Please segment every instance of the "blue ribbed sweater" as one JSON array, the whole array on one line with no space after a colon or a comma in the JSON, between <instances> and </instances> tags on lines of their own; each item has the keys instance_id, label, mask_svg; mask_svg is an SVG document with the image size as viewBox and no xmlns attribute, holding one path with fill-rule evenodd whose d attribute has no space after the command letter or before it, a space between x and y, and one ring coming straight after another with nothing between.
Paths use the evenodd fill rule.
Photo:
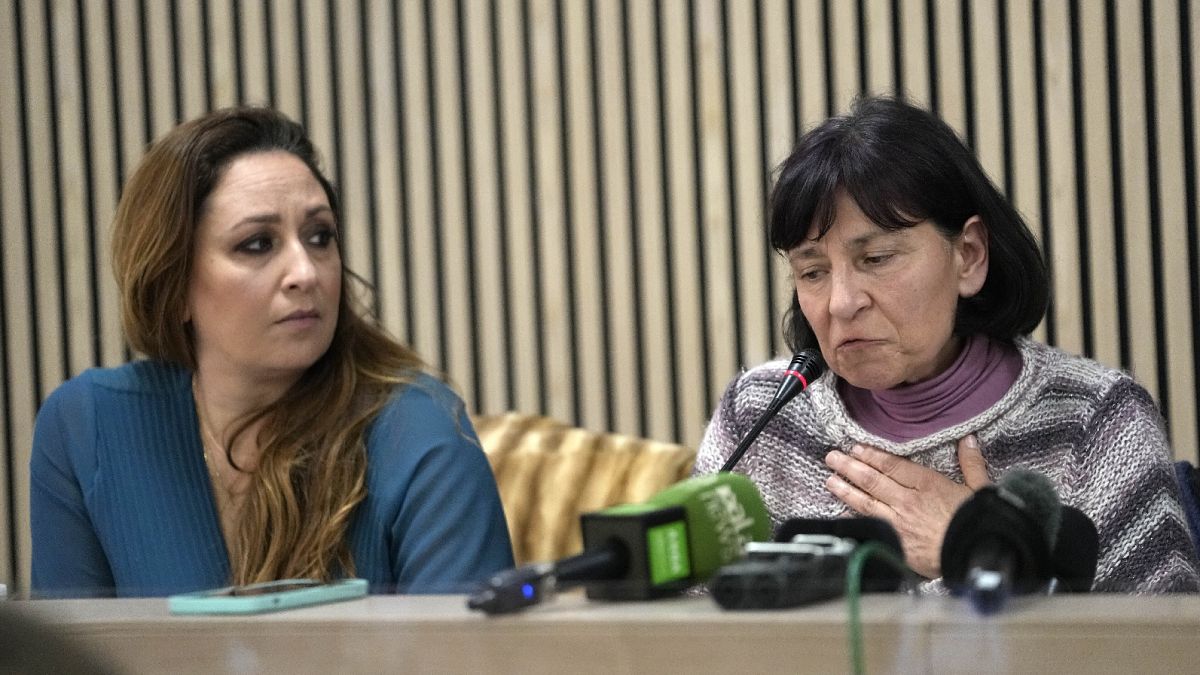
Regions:
<instances>
[{"instance_id":1,"label":"blue ribbed sweater","mask_svg":"<svg viewBox=\"0 0 1200 675\"><path fill-rule=\"evenodd\" d=\"M142 360L113 369L92 369L60 386L47 400L37 416L31 463L32 586L42 596L153 596L225 586L230 580L230 567L204 460L188 370ZM495 482L459 399L438 380L426 376L398 390L367 431L367 496L358 506L347 534L358 576L368 580L374 592L462 592L493 573L513 565L511 546Z\"/></svg>"}]
</instances>

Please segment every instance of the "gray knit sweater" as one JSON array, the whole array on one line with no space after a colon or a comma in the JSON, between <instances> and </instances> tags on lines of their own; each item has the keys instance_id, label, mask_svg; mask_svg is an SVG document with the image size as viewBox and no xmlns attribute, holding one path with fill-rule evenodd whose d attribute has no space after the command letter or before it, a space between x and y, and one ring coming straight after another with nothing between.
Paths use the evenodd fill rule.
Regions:
<instances>
[{"instance_id":1,"label":"gray knit sweater","mask_svg":"<svg viewBox=\"0 0 1200 675\"><path fill-rule=\"evenodd\" d=\"M854 515L823 486L831 472L822 459L831 448L846 449L861 442L910 459L962 482L956 454L956 440L972 432L979 437L992 480L1019 466L1045 474L1056 486L1063 503L1079 508L1095 522L1100 538L1100 556L1093 590L1120 592L1200 591L1200 563L1196 560L1173 471L1162 418L1150 394L1126 374L1023 338L1017 342L1024 364L1016 383L995 405L968 421L920 439L897 443L872 435L850 418L838 393L833 373L824 375L769 423L735 470L747 473L759 488L775 525L792 517L831 518ZM695 474L716 472L771 399L783 377L786 361L773 361L742 373L730 384L717 407L698 451Z\"/></svg>"}]
</instances>

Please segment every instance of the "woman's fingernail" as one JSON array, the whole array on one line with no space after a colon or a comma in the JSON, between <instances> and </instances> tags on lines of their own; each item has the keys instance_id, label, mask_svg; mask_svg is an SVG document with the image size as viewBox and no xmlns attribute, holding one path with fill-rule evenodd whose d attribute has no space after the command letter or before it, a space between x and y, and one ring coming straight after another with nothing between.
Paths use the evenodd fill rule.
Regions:
<instances>
[{"instance_id":1,"label":"woman's fingernail","mask_svg":"<svg viewBox=\"0 0 1200 675\"><path fill-rule=\"evenodd\" d=\"M855 456L860 456L864 453L865 449L862 445L858 444L854 444L850 449L851 454Z\"/></svg>"},{"instance_id":2,"label":"woman's fingernail","mask_svg":"<svg viewBox=\"0 0 1200 675\"><path fill-rule=\"evenodd\" d=\"M969 434L965 439L966 444L969 448L978 450L980 447L978 439L975 434Z\"/></svg>"}]
</instances>

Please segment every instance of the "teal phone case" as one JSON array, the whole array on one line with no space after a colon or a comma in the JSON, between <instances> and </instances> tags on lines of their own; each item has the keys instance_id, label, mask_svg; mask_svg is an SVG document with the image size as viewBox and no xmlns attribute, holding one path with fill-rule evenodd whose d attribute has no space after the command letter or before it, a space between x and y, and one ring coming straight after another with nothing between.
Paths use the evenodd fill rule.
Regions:
<instances>
[{"instance_id":1,"label":"teal phone case","mask_svg":"<svg viewBox=\"0 0 1200 675\"><path fill-rule=\"evenodd\" d=\"M237 587L228 587L219 589L174 595L168 598L170 613L175 614L253 614L339 601L361 597L367 594L367 580L355 578L326 583L321 583L306 579L289 579Z\"/></svg>"}]
</instances>

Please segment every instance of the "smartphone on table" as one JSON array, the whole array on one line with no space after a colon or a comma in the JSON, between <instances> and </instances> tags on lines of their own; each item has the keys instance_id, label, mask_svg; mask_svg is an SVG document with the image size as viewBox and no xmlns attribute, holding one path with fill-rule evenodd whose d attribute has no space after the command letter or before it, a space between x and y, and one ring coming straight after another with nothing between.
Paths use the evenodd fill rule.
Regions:
<instances>
[{"instance_id":1,"label":"smartphone on table","mask_svg":"<svg viewBox=\"0 0 1200 675\"><path fill-rule=\"evenodd\" d=\"M288 579L174 595L167 598L171 614L253 614L339 601L362 597L368 592L366 579L354 578L328 582L311 579Z\"/></svg>"}]
</instances>

